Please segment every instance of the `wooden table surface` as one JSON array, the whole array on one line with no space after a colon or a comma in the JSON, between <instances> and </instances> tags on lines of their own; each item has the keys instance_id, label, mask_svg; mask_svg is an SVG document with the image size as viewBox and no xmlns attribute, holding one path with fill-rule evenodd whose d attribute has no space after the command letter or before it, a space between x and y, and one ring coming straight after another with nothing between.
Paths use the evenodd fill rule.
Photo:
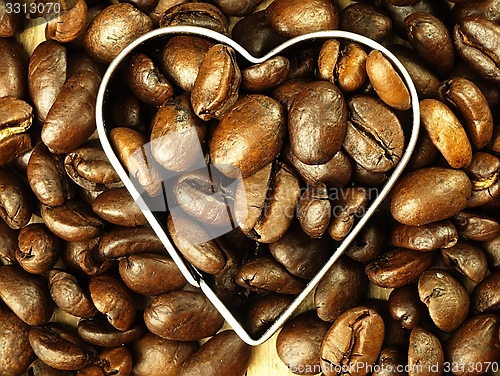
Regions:
<instances>
[{"instance_id":1,"label":"wooden table surface","mask_svg":"<svg viewBox=\"0 0 500 376\"><path fill-rule=\"evenodd\" d=\"M281 376L294 375L288 369L285 364L281 362L276 353L276 341L277 333L272 338L262 345L252 348L253 353L250 365L248 369L247 376ZM16 38L23 46L30 56L36 46L41 42L45 40L45 19L29 20L26 30ZM370 286L367 292L368 297L387 299L390 290L378 288L374 286ZM76 326L78 319L66 314L60 310L56 310L53 321L62 321ZM315 309L310 295L307 300L302 304L297 313L312 309ZM336 3L341 5L338 7L341 9L351 2L347 0L341 0ZM266 0L258 9L264 9L273 0ZM233 26L237 19L233 19L229 25ZM230 327L226 324L223 329Z\"/></svg>"}]
</instances>

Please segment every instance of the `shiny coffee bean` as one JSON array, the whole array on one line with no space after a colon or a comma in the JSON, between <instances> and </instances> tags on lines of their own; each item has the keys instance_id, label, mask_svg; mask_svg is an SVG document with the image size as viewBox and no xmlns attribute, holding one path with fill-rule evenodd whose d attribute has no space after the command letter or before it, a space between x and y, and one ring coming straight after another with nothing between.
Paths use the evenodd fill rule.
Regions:
<instances>
[{"instance_id":1,"label":"shiny coffee bean","mask_svg":"<svg viewBox=\"0 0 500 376\"><path fill-rule=\"evenodd\" d=\"M189 3L177 5L169 9L162 14L159 23L160 27L173 26L196 26L210 29L222 34L227 34L228 28L228 22L226 17L219 8L211 4L201 2L199 3Z\"/></svg>"},{"instance_id":2,"label":"shiny coffee bean","mask_svg":"<svg viewBox=\"0 0 500 376\"><path fill-rule=\"evenodd\" d=\"M283 312L292 302L294 300L294 296L290 295L285 295L277 293L272 293L266 296L262 296L256 301L251 304L245 316L244 326L250 335L256 337L264 332Z\"/></svg>"},{"instance_id":3,"label":"shiny coffee bean","mask_svg":"<svg viewBox=\"0 0 500 376\"><path fill-rule=\"evenodd\" d=\"M128 191L124 188L118 188L116 189L111 189L100 194L92 203L92 210L100 217L106 221L119 226L126 227L133 227L146 225L147 221L141 210Z\"/></svg>"},{"instance_id":4,"label":"shiny coffee bean","mask_svg":"<svg viewBox=\"0 0 500 376\"><path fill-rule=\"evenodd\" d=\"M99 247L100 237L95 237L87 241L67 242L64 244L61 252L61 258L66 267L74 274L83 277L103 274L113 266L112 260L108 260L99 254Z\"/></svg>"},{"instance_id":5,"label":"shiny coffee bean","mask_svg":"<svg viewBox=\"0 0 500 376\"><path fill-rule=\"evenodd\" d=\"M441 254L444 267L445 266L451 266L460 273L466 276L475 283L478 283L483 280L487 273L488 269L488 265L486 256L479 246L472 242L460 239L456 245L446 249L441 248Z\"/></svg>"},{"instance_id":6,"label":"shiny coffee bean","mask_svg":"<svg viewBox=\"0 0 500 376\"><path fill-rule=\"evenodd\" d=\"M444 356L443 349L439 340L431 331L422 327L416 327L411 331L408 355L408 366L409 368L408 375L411 376L421 375L424 369L427 375L437 376L442 374L444 366Z\"/></svg>"},{"instance_id":7,"label":"shiny coffee bean","mask_svg":"<svg viewBox=\"0 0 500 376\"><path fill-rule=\"evenodd\" d=\"M169 257L162 255L143 253L145 254L131 255L121 259L119 263L119 270L120 276L129 289L142 295L152 296L181 289L187 282L173 260Z\"/></svg>"},{"instance_id":8,"label":"shiny coffee bean","mask_svg":"<svg viewBox=\"0 0 500 376\"><path fill-rule=\"evenodd\" d=\"M482 313L496 311L500 306L500 294L498 293L500 284L500 275L498 272L494 272L486 277L475 286L471 294L471 308L474 313Z\"/></svg>"},{"instance_id":9,"label":"shiny coffee bean","mask_svg":"<svg viewBox=\"0 0 500 376\"><path fill-rule=\"evenodd\" d=\"M446 332L451 332L458 328L465 320L469 312L470 300L467 291L461 282L450 273L441 269L432 269L422 273L419 278L418 285L418 290L421 301L427 306L431 319L438 328Z\"/></svg>"},{"instance_id":10,"label":"shiny coffee bean","mask_svg":"<svg viewBox=\"0 0 500 376\"><path fill-rule=\"evenodd\" d=\"M471 195L471 182L464 172L447 168L439 167L431 167L429 168L423 168L412 172L403 177L395 186L391 194L391 213L394 219L403 224L413 226L419 226L442 220L449 218L458 213L466 207L467 202ZM428 189L432 186L432 190Z\"/></svg>"},{"instance_id":11,"label":"shiny coffee bean","mask_svg":"<svg viewBox=\"0 0 500 376\"><path fill-rule=\"evenodd\" d=\"M336 64L334 74L339 87L343 93L348 93L353 92L361 88L365 82L367 78L366 64L368 55L364 48L359 43L353 42L349 42L345 47L340 50L340 55ZM331 82L334 82L330 79Z\"/></svg>"},{"instance_id":12,"label":"shiny coffee bean","mask_svg":"<svg viewBox=\"0 0 500 376\"><path fill-rule=\"evenodd\" d=\"M15 42L13 38L2 38L0 41L0 50L5 59L0 70L0 97L11 96L20 99L27 99L28 95L27 65L28 57L24 50L19 43Z\"/></svg>"},{"instance_id":13,"label":"shiny coffee bean","mask_svg":"<svg viewBox=\"0 0 500 376\"><path fill-rule=\"evenodd\" d=\"M341 256L323 278L317 288L314 297L314 302L318 317L324 321L333 322L345 311L356 306L361 300L367 281L363 268L361 263L354 261L345 256Z\"/></svg>"},{"instance_id":14,"label":"shiny coffee bean","mask_svg":"<svg viewBox=\"0 0 500 376\"><path fill-rule=\"evenodd\" d=\"M59 239L42 223L31 223L23 228L19 233L18 238L18 250L16 250L16 258L20 265L28 272L34 274L42 274L50 271L58 260L61 247Z\"/></svg>"},{"instance_id":15,"label":"shiny coffee bean","mask_svg":"<svg viewBox=\"0 0 500 376\"><path fill-rule=\"evenodd\" d=\"M373 371L372 376L405 376L408 374L400 366L398 370L398 366L405 364L407 361L407 354L401 349L394 347L385 347L381 350L377 364L380 368Z\"/></svg>"},{"instance_id":16,"label":"shiny coffee bean","mask_svg":"<svg viewBox=\"0 0 500 376\"><path fill-rule=\"evenodd\" d=\"M456 227L459 235L473 241L486 241L495 236L500 230L500 224L492 218L486 215L468 210L465 210L456 214L450 219Z\"/></svg>"},{"instance_id":17,"label":"shiny coffee bean","mask_svg":"<svg viewBox=\"0 0 500 376\"><path fill-rule=\"evenodd\" d=\"M374 5L366 3L355 3L347 6L342 12L340 18L340 29L363 35L380 43L384 41L392 29L392 21L389 15Z\"/></svg>"},{"instance_id":18,"label":"shiny coffee bean","mask_svg":"<svg viewBox=\"0 0 500 376\"><path fill-rule=\"evenodd\" d=\"M390 238L391 244L395 246L424 252L433 251L439 248L444 249L450 248L456 244L458 240L458 233L454 224L448 220L444 220L420 226L409 226L398 223L394 223L391 231Z\"/></svg>"},{"instance_id":19,"label":"shiny coffee bean","mask_svg":"<svg viewBox=\"0 0 500 376\"><path fill-rule=\"evenodd\" d=\"M97 310L105 315L112 326L119 330L124 331L128 329L133 325L137 309L137 302L133 294L124 284L120 279L111 275L102 274L104 275L92 277L89 283L89 289L92 300Z\"/></svg>"},{"instance_id":20,"label":"shiny coffee bean","mask_svg":"<svg viewBox=\"0 0 500 376\"><path fill-rule=\"evenodd\" d=\"M89 293L83 289L77 280L74 276L62 270L53 268L49 274L49 289L52 298L59 308L72 315L85 318L95 317L98 313L92 301Z\"/></svg>"},{"instance_id":21,"label":"shiny coffee bean","mask_svg":"<svg viewBox=\"0 0 500 376\"><path fill-rule=\"evenodd\" d=\"M250 92L258 92L262 93L270 91L283 83L288 79L290 71L290 62L285 56L276 56L262 63L254 65L242 70L242 79L241 86L242 90Z\"/></svg>"},{"instance_id":22,"label":"shiny coffee bean","mask_svg":"<svg viewBox=\"0 0 500 376\"><path fill-rule=\"evenodd\" d=\"M153 333L165 339L177 341L195 341L215 334L222 326L224 322L223 318L217 310L203 293L190 291L175 291L158 295L144 311L144 321L149 330Z\"/></svg>"},{"instance_id":23,"label":"shiny coffee bean","mask_svg":"<svg viewBox=\"0 0 500 376\"><path fill-rule=\"evenodd\" d=\"M375 217L370 220L363 228L348 247L345 252L345 254L354 260L361 262L368 262L374 259L384 248L387 242L387 231L386 224Z\"/></svg>"},{"instance_id":24,"label":"shiny coffee bean","mask_svg":"<svg viewBox=\"0 0 500 376\"><path fill-rule=\"evenodd\" d=\"M346 365L353 370L350 375L363 376L368 373L368 365L373 365L376 361L382 348L384 338L385 330L384 320L377 312L370 308L359 306L348 310L338 317L325 335L321 348L321 356L323 367L323 373L327 376L336 375L335 366L340 367Z\"/></svg>"},{"instance_id":25,"label":"shiny coffee bean","mask_svg":"<svg viewBox=\"0 0 500 376\"><path fill-rule=\"evenodd\" d=\"M331 205L328 199L328 187L323 183L314 183L316 184L309 185L307 190L302 195L299 200L298 207L298 220L304 232L312 238L320 238L326 230L330 221L331 215Z\"/></svg>"},{"instance_id":26,"label":"shiny coffee bean","mask_svg":"<svg viewBox=\"0 0 500 376\"><path fill-rule=\"evenodd\" d=\"M411 284L394 289L391 293L388 300L388 306L391 316L400 323L403 328L412 330L418 326L422 325L424 320L428 318L427 308L420 300L417 285L415 284Z\"/></svg>"},{"instance_id":27,"label":"shiny coffee bean","mask_svg":"<svg viewBox=\"0 0 500 376\"><path fill-rule=\"evenodd\" d=\"M31 206L24 186L14 173L5 169L0 169L0 181L3 183L0 187L0 206L3 210L0 210L0 216L10 228L15 230L20 229L28 223L32 214Z\"/></svg>"},{"instance_id":28,"label":"shiny coffee bean","mask_svg":"<svg viewBox=\"0 0 500 376\"><path fill-rule=\"evenodd\" d=\"M380 287L387 288L396 288L401 287L415 280L426 270L431 266L435 256L434 252L422 252L401 248L396 248L381 254L371 262L365 266L365 272L371 282Z\"/></svg>"},{"instance_id":29,"label":"shiny coffee bean","mask_svg":"<svg viewBox=\"0 0 500 376\"><path fill-rule=\"evenodd\" d=\"M110 324L104 316L98 316L88 320L83 319L79 321L77 328L79 336L86 342L96 346L107 347L115 347L132 343L139 339L144 333L146 329L142 320L136 320L129 329L122 331L115 328Z\"/></svg>"},{"instance_id":30,"label":"shiny coffee bean","mask_svg":"<svg viewBox=\"0 0 500 376\"><path fill-rule=\"evenodd\" d=\"M0 297L11 310L23 321L27 324L33 326L44 324L50 320L53 312L53 306L45 280L40 276L28 273L18 266L14 265L5 265L0 267Z\"/></svg>"}]
</instances>

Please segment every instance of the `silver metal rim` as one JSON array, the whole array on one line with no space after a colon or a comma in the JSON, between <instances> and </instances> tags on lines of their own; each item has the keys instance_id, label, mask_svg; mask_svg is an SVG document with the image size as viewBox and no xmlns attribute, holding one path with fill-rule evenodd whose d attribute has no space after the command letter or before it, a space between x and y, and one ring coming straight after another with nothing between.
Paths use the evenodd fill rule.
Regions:
<instances>
[{"instance_id":1,"label":"silver metal rim","mask_svg":"<svg viewBox=\"0 0 500 376\"><path fill-rule=\"evenodd\" d=\"M230 46L244 58L254 64L263 62L300 43L321 39L339 38L360 43L365 45L384 54L398 70L410 92L413 118L411 135L404 153L400 161L392 173L390 178L360 220L326 263L291 304L261 337L257 339L253 339L205 281L202 275L193 267L188 267L182 257L173 246L164 230L150 211L143 211L151 226L165 246L168 252L190 284L201 289L207 296L240 338L249 345L256 346L265 342L288 320L299 306L311 292L352 241L375 212L386 197L402 173L408 162L417 142L420 122L420 114L418 94L409 74L401 63L387 48L368 38L360 35L340 30L322 31L302 35L288 40L259 59L251 55L237 43L228 37L211 30L190 26L178 26L157 29L145 34L127 46L118 55L110 64L104 75L97 95L96 116L98 134L104 150L107 156L132 196L142 208L147 206L112 149L103 119L103 109L106 89L114 73L129 53L145 42L168 35L195 35L205 37Z\"/></svg>"}]
</instances>

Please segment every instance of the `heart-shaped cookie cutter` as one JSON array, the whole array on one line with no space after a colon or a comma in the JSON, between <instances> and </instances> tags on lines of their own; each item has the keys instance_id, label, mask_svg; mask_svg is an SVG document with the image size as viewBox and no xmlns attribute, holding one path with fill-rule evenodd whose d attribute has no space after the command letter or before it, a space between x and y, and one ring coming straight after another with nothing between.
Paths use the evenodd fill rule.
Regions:
<instances>
[{"instance_id":1,"label":"heart-shaped cookie cutter","mask_svg":"<svg viewBox=\"0 0 500 376\"><path fill-rule=\"evenodd\" d=\"M117 71L123 68L127 57L131 57L136 50L146 48L149 43L165 40L177 35L191 35L203 37L218 43L222 43L230 46L244 59L253 64L261 63L291 48L303 43L309 43L335 38L343 39L360 43L380 52L390 61L402 77L410 93L412 108L412 123L411 134L402 158L394 169L389 179L359 221L319 271L309 282L305 288L271 326L257 339L252 338L233 314L219 298L205 280L201 272L185 261L181 255L172 244L164 229L152 211L142 209L143 213L188 282L192 285L201 289L219 311L228 323L244 342L253 346L260 345L269 339L291 316L299 306L313 290L319 282L348 246L379 207L403 171L409 160L417 142L420 119L419 101L416 89L406 69L388 49L376 42L366 37L353 33L337 30L315 32L299 36L288 40L265 55L259 58L253 56L237 43L228 37L214 31L198 27L188 26L177 26L157 29L145 34L124 48L111 63L104 75L97 95L96 117L98 134L104 150L128 190L141 208L147 208L146 204L138 189L131 180L128 173L116 155L108 138L109 130L106 119L108 113L105 108L109 91L109 85Z\"/></svg>"}]
</instances>

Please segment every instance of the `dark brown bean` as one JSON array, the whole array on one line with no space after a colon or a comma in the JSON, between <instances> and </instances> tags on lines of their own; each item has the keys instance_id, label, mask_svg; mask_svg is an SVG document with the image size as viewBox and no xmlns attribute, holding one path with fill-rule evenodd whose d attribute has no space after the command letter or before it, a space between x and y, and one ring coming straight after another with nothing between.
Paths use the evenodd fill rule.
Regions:
<instances>
[{"instance_id":1,"label":"dark brown bean","mask_svg":"<svg viewBox=\"0 0 500 376\"><path fill-rule=\"evenodd\" d=\"M251 336L256 337L266 330L283 312L292 302L294 300L294 296L290 295L285 295L277 293L273 293L261 297L255 302L250 305L245 317L245 328Z\"/></svg>"},{"instance_id":2,"label":"dark brown bean","mask_svg":"<svg viewBox=\"0 0 500 376\"><path fill-rule=\"evenodd\" d=\"M328 162L339 150L343 142L346 130L347 108L343 95L337 86L331 83L323 81L317 81L306 85L295 98L290 109L288 124L290 143L294 155L302 162L306 164L322 164Z\"/></svg>"},{"instance_id":3,"label":"dark brown bean","mask_svg":"<svg viewBox=\"0 0 500 376\"><path fill-rule=\"evenodd\" d=\"M417 279L423 272L429 268L433 261L435 256L434 252L420 252L402 248L396 248L381 254L374 260L365 266L365 272L371 282L380 287L387 288L396 288L401 287Z\"/></svg>"},{"instance_id":4,"label":"dark brown bean","mask_svg":"<svg viewBox=\"0 0 500 376\"><path fill-rule=\"evenodd\" d=\"M417 170L406 175L396 184L391 193L391 214L397 221L403 224L413 226L419 226L442 220L449 218L458 213L466 207L467 201L471 195L471 183L467 176L464 172L447 168L437 167L430 167ZM431 191L428 187L432 187Z\"/></svg>"},{"instance_id":5,"label":"dark brown bean","mask_svg":"<svg viewBox=\"0 0 500 376\"><path fill-rule=\"evenodd\" d=\"M89 320L80 320L77 327L79 336L88 343L96 346L109 347L115 347L132 343L139 339L144 333L146 329L142 320L143 319L137 319L128 330L122 331L115 328L102 316L97 317Z\"/></svg>"},{"instance_id":6,"label":"dark brown bean","mask_svg":"<svg viewBox=\"0 0 500 376\"><path fill-rule=\"evenodd\" d=\"M360 262L368 262L374 259L383 249L386 245L388 236L387 235L387 231L386 224L376 216L365 225L361 231L351 243L344 253L351 258Z\"/></svg>"},{"instance_id":7,"label":"dark brown bean","mask_svg":"<svg viewBox=\"0 0 500 376\"><path fill-rule=\"evenodd\" d=\"M30 219L32 214L30 202L28 201L28 197L20 180L11 172L5 169L0 169L0 180L2 184L0 187L0 217L4 220L7 225L13 229L19 229L25 226Z\"/></svg>"},{"instance_id":8,"label":"dark brown bean","mask_svg":"<svg viewBox=\"0 0 500 376\"><path fill-rule=\"evenodd\" d=\"M95 237L86 241L70 242L66 242L63 246L61 257L66 267L73 273L81 277L99 275L110 269L113 265L113 261L105 259L99 252L100 237Z\"/></svg>"},{"instance_id":9,"label":"dark brown bean","mask_svg":"<svg viewBox=\"0 0 500 376\"><path fill-rule=\"evenodd\" d=\"M374 5L366 3L355 3L347 6L342 12L340 16L340 29L363 35L380 43L382 43L390 32L392 28L392 22L390 17L383 11Z\"/></svg>"},{"instance_id":10,"label":"dark brown bean","mask_svg":"<svg viewBox=\"0 0 500 376\"><path fill-rule=\"evenodd\" d=\"M142 295L152 296L181 289L187 282L173 260L169 257L162 255L143 253L144 254L131 255L120 260L119 265L119 270L120 276L129 289Z\"/></svg>"},{"instance_id":11,"label":"dark brown bean","mask_svg":"<svg viewBox=\"0 0 500 376\"><path fill-rule=\"evenodd\" d=\"M438 376L442 374L444 367L444 356L443 349L439 340L432 332L422 327L415 327L412 331L410 337L410 341L408 353L408 376L414 376L421 375L425 372L426 375L433 376Z\"/></svg>"},{"instance_id":12,"label":"dark brown bean","mask_svg":"<svg viewBox=\"0 0 500 376\"><path fill-rule=\"evenodd\" d=\"M189 3L177 5L169 9L162 14L159 23L160 27L173 26L198 26L213 30L222 34L227 34L228 30L228 23L227 19L220 9L213 5L212 4L200 2L201 3Z\"/></svg>"},{"instance_id":13,"label":"dark brown bean","mask_svg":"<svg viewBox=\"0 0 500 376\"><path fill-rule=\"evenodd\" d=\"M446 332L451 332L458 328L465 320L469 312L470 300L467 291L461 282L450 273L441 269L434 269L423 272L420 276L418 283L418 290L421 301L427 306L431 319L438 328Z\"/></svg>"},{"instance_id":14,"label":"dark brown bean","mask_svg":"<svg viewBox=\"0 0 500 376\"><path fill-rule=\"evenodd\" d=\"M337 375L335 368L346 366L351 370L350 375L363 376L369 372L369 367L375 363L379 356L383 343L385 331L385 327L383 319L377 312L370 308L360 306L348 310L338 317L326 334L321 347L321 355L323 372L326 376Z\"/></svg>"},{"instance_id":15,"label":"dark brown bean","mask_svg":"<svg viewBox=\"0 0 500 376\"><path fill-rule=\"evenodd\" d=\"M471 308L474 313L480 313L496 311L500 306L500 297L499 293L500 279L500 272L494 272L486 277L475 286L471 294Z\"/></svg>"},{"instance_id":16,"label":"dark brown bean","mask_svg":"<svg viewBox=\"0 0 500 376\"><path fill-rule=\"evenodd\" d=\"M12 265L5 265L0 267L0 297L11 310L22 320L29 325L34 326L46 323L50 320L53 312L53 306L45 280L41 276L29 274L18 266Z\"/></svg>"},{"instance_id":17,"label":"dark brown bean","mask_svg":"<svg viewBox=\"0 0 500 376\"><path fill-rule=\"evenodd\" d=\"M92 301L89 293L83 290L75 277L68 273L62 270L53 268L49 274L49 285L50 293L52 298L59 308L72 315L80 317L88 318L96 316L98 313Z\"/></svg>"},{"instance_id":18,"label":"dark brown bean","mask_svg":"<svg viewBox=\"0 0 500 376\"><path fill-rule=\"evenodd\" d=\"M48 13L45 12L44 18L48 21L45 30L45 36L47 40L51 39L62 43L66 43L74 41L84 33L87 27L88 9L87 3L83 0L61 1L60 6L60 12Z\"/></svg>"},{"instance_id":19,"label":"dark brown bean","mask_svg":"<svg viewBox=\"0 0 500 376\"><path fill-rule=\"evenodd\" d=\"M272 90L283 83L288 79L290 71L290 62L285 56L276 56L262 63L254 65L242 70L242 76L241 89L249 92L256 93L254 92L263 93Z\"/></svg>"},{"instance_id":20,"label":"dark brown bean","mask_svg":"<svg viewBox=\"0 0 500 376\"><path fill-rule=\"evenodd\" d=\"M363 268L361 263L354 261L347 257L341 256L319 283L314 296L314 302L318 317L324 321L333 322L345 311L356 306L361 300L367 282L367 278L363 272Z\"/></svg>"},{"instance_id":21,"label":"dark brown bean","mask_svg":"<svg viewBox=\"0 0 500 376\"><path fill-rule=\"evenodd\" d=\"M330 221L331 215L331 205L329 200L328 189L324 183L312 183L302 195L299 200L298 209L298 220L304 232L312 238L320 238L326 230Z\"/></svg>"},{"instance_id":22,"label":"dark brown bean","mask_svg":"<svg viewBox=\"0 0 500 376\"><path fill-rule=\"evenodd\" d=\"M215 334L222 326L224 322L223 318L217 310L203 293L190 291L175 291L158 295L144 311L144 321L149 330L153 333L165 339L177 341L195 341Z\"/></svg>"},{"instance_id":23,"label":"dark brown bean","mask_svg":"<svg viewBox=\"0 0 500 376\"><path fill-rule=\"evenodd\" d=\"M100 194L92 203L92 210L103 219L113 224L124 227L133 227L146 225L147 221L144 215L128 191L124 188L120 188L116 189L111 189Z\"/></svg>"},{"instance_id":24,"label":"dark brown bean","mask_svg":"<svg viewBox=\"0 0 500 376\"><path fill-rule=\"evenodd\" d=\"M417 285L414 283L394 289L390 294L388 300L388 306L390 314L394 319L398 321L403 328L411 330L423 324L424 320L428 318L428 314L426 306L420 301Z\"/></svg>"},{"instance_id":25,"label":"dark brown bean","mask_svg":"<svg viewBox=\"0 0 500 376\"><path fill-rule=\"evenodd\" d=\"M85 33L84 42L85 48L89 54L99 61L107 63L111 62L118 54L121 50L131 42L152 29L153 24L150 18L131 4L125 3L119 3L108 6L92 20Z\"/></svg>"},{"instance_id":26,"label":"dark brown bean","mask_svg":"<svg viewBox=\"0 0 500 376\"><path fill-rule=\"evenodd\" d=\"M444 220L420 226L409 226L398 223L394 223L390 236L391 244L397 247L401 247L425 252L429 251L433 251L439 248L446 249L455 245L458 240L458 233L456 228L453 223L447 220Z\"/></svg>"},{"instance_id":27,"label":"dark brown bean","mask_svg":"<svg viewBox=\"0 0 500 376\"><path fill-rule=\"evenodd\" d=\"M25 25L23 16L21 12L14 12L13 10L16 3L9 1L2 1L2 11L0 17L0 37L5 38L12 37L19 34L24 31ZM10 7L11 11L9 12L6 7Z\"/></svg>"},{"instance_id":28,"label":"dark brown bean","mask_svg":"<svg viewBox=\"0 0 500 376\"><path fill-rule=\"evenodd\" d=\"M348 93L353 92L361 88L366 81L367 77L366 63L368 55L364 48L358 43L354 42L350 42L342 49L341 49L339 58L335 66L334 74L339 87L343 93ZM333 82L330 78L329 82Z\"/></svg>"},{"instance_id":29,"label":"dark brown bean","mask_svg":"<svg viewBox=\"0 0 500 376\"><path fill-rule=\"evenodd\" d=\"M19 247L16 251L16 258L20 265L28 272L34 274L42 274L50 271L57 261L59 257L60 249L60 240L42 223L31 223L23 228L19 233L18 238Z\"/></svg>"}]
</instances>

